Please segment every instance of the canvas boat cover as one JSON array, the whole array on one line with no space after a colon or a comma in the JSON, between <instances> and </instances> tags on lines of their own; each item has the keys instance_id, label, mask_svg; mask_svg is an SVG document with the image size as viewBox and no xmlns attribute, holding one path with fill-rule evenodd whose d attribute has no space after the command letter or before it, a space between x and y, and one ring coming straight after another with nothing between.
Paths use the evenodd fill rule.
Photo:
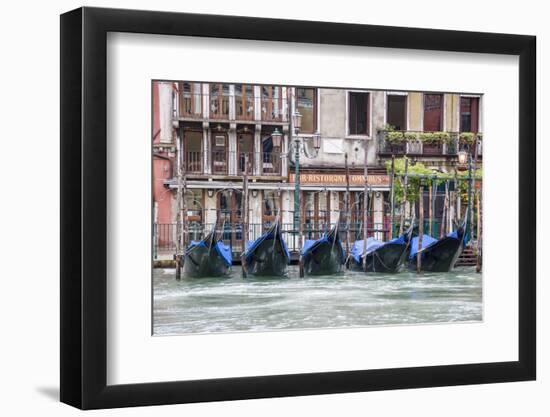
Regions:
<instances>
[{"instance_id":1,"label":"canvas boat cover","mask_svg":"<svg viewBox=\"0 0 550 417\"><path fill-rule=\"evenodd\" d=\"M300 252L302 256L313 250L320 245L326 243L333 244L333 240L330 239L328 235L324 234L320 239L314 240L305 240L304 244ZM339 239L335 244L338 244L342 253L342 259L345 260L345 252L342 245Z\"/></svg>"},{"instance_id":2,"label":"canvas boat cover","mask_svg":"<svg viewBox=\"0 0 550 417\"><path fill-rule=\"evenodd\" d=\"M404 235L386 242L384 242L371 237L367 239L366 254L368 255L378 249L388 244L406 244L405 237ZM356 263L360 263L363 255L364 245L364 240L356 240L352 246L350 253L352 257Z\"/></svg>"},{"instance_id":3,"label":"canvas boat cover","mask_svg":"<svg viewBox=\"0 0 550 417\"><path fill-rule=\"evenodd\" d=\"M217 241L214 246L215 251L219 254L222 259L227 266L232 266L232 256L230 247L221 241ZM199 246L208 247L204 239L200 241L191 241L187 249L187 253L193 248Z\"/></svg>"},{"instance_id":4,"label":"canvas boat cover","mask_svg":"<svg viewBox=\"0 0 550 417\"><path fill-rule=\"evenodd\" d=\"M424 234L422 242L422 250L423 250L435 244L439 240L432 237L428 235ZM409 259L413 259L417 255L418 251L418 237L414 237L411 241L410 253L409 254ZM452 231L454 232L449 233L446 237L454 238L455 239L459 239L457 231Z\"/></svg>"},{"instance_id":5,"label":"canvas boat cover","mask_svg":"<svg viewBox=\"0 0 550 417\"><path fill-rule=\"evenodd\" d=\"M272 238L273 238L274 230L273 228L255 240L251 240L247 242L246 247L245 256L248 263L252 254L259 246L263 241ZM279 234L279 238L282 244L283 250L288 262L290 262L290 254L285 241Z\"/></svg>"}]
</instances>

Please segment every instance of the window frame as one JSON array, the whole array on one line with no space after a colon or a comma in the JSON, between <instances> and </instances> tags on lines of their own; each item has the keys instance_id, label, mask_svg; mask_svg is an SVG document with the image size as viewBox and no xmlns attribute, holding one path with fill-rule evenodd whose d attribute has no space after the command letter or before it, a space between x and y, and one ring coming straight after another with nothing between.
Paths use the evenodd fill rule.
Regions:
<instances>
[{"instance_id":1,"label":"window frame","mask_svg":"<svg viewBox=\"0 0 550 417\"><path fill-rule=\"evenodd\" d=\"M305 87L295 87L294 98L294 107L295 111L299 111L298 100L298 96L297 92L299 89L312 90L313 92L313 97L312 99L313 107L312 111L313 127L312 131L307 131L303 129L303 116L302 119L302 127L299 132L300 135L304 135L306 136L311 135L319 131L319 93L317 87Z\"/></svg>"},{"instance_id":2,"label":"window frame","mask_svg":"<svg viewBox=\"0 0 550 417\"><path fill-rule=\"evenodd\" d=\"M410 98L408 92L392 91L386 91L384 98L384 125L389 124L388 117L389 103L388 96L405 96L405 128L400 130L404 131L408 131L410 127Z\"/></svg>"},{"instance_id":3,"label":"window frame","mask_svg":"<svg viewBox=\"0 0 550 417\"><path fill-rule=\"evenodd\" d=\"M346 90L346 100L345 98L346 106L346 116L345 120L346 124L346 138L367 139L371 139L372 137L372 98L372 91L368 90ZM368 104L367 115L367 134L350 134L350 125L349 121L350 113L350 93L357 93L368 94L368 99L367 106Z\"/></svg>"},{"instance_id":4,"label":"window frame","mask_svg":"<svg viewBox=\"0 0 550 417\"><path fill-rule=\"evenodd\" d=\"M464 94L460 94L459 97L458 112L457 116L458 124L458 131L462 133L462 125L461 114L462 116L461 107L461 102L462 98L478 99L477 120L477 126L478 128L476 133L482 133L483 129L482 128L482 95Z\"/></svg>"},{"instance_id":5,"label":"window frame","mask_svg":"<svg viewBox=\"0 0 550 417\"><path fill-rule=\"evenodd\" d=\"M446 131L446 98L447 94L438 92L422 92L422 121L421 126L423 132L429 132ZM440 126L438 130L430 131L425 130L425 101L426 95L437 95L441 96L441 109Z\"/></svg>"}]
</instances>

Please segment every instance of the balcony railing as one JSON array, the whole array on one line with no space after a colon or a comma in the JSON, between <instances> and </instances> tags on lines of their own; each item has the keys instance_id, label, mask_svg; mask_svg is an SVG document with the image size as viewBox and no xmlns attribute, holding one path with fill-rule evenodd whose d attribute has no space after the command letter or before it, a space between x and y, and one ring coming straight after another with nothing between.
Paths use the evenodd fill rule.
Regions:
<instances>
[{"instance_id":1,"label":"balcony railing","mask_svg":"<svg viewBox=\"0 0 550 417\"><path fill-rule=\"evenodd\" d=\"M252 152L216 151L212 152L192 151L185 152L186 173L201 175L205 174L222 175L243 175L245 167L245 160L248 160L248 169L247 171L249 176L282 176L282 159L285 156L278 152ZM204 168L209 166L210 170Z\"/></svg>"},{"instance_id":2,"label":"balcony railing","mask_svg":"<svg viewBox=\"0 0 550 417\"><path fill-rule=\"evenodd\" d=\"M475 145L462 134L458 132L433 132L411 131L387 131L383 130L378 132L378 153L381 155L404 155L427 156L456 156L459 150L469 150L473 152ZM482 141L478 139L478 155L481 156ZM437 136L428 140L421 140L425 137L431 136ZM482 135L478 134L476 138L480 139ZM437 138L438 134L442 137Z\"/></svg>"},{"instance_id":3,"label":"balcony railing","mask_svg":"<svg viewBox=\"0 0 550 417\"><path fill-rule=\"evenodd\" d=\"M265 98L261 98L261 121L267 121L280 122L284 120L288 120L288 109L287 102L286 98L273 98L269 99Z\"/></svg>"},{"instance_id":4,"label":"balcony railing","mask_svg":"<svg viewBox=\"0 0 550 417\"><path fill-rule=\"evenodd\" d=\"M180 92L178 97L178 101L177 112L176 116L182 118L203 118L203 112L202 95L188 92Z\"/></svg>"},{"instance_id":5,"label":"balcony railing","mask_svg":"<svg viewBox=\"0 0 550 417\"><path fill-rule=\"evenodd\" d=\"M217 151L211 153L212 159L212 164L211 169L213 174L222 175L228 175L228 153L224 151Z\"/></svg>"},{"instance_id":6,"label":"balcony railing","mask_svg":"<svg viewBox=\"0 0 550 417\"><path fill-rule=\"evenodd\" d=\"M181 119L205 119L247 121L284 122L289 121L289 110L288 99L285 97L274 97L270 98L250 96L244 97L239 95L229 94L220 95L214 94L193 93L186 91L178 93L177 104L175 107L174 117Z\"/></svg>"},{"instance_id":7,"label":"balcony railing","mask_svg":"<svg viewBox=\"0 0 550 417\"><path fill-rule=\"evenodd\" d=\"M186 171L189 173L203 173L203 153L199 151L189 151L185 153L186 157Z\"/></svg>"},{"instance_id":8,"label":"balcony railing","mask_svg":"<svg viewBox=\"0 0 550 417\"><path fill-rule=\"evenodd\" d=\"M264 152L261 155L261 175L281 175L281 154L272 152L268 153Z\"/></svg>"}]
</instances>

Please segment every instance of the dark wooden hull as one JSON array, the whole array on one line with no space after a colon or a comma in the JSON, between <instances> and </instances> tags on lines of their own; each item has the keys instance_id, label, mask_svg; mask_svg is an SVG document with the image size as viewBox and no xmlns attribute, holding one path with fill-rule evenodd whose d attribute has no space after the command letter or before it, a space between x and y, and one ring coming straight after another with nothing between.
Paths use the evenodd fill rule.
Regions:
<instances>
[{"instance_id":1,"label":"dark wooden hull","mask_svg":"<svg viewBox=\"0 0 550 417\"><path fill-rule=\"evenodd\" d=\"M300 261L303 266L305 276L306 275L331 275L341 272L345 257L338 236L338 234L331 231L328 237L328 239L317 244L300 257Z\"/></svg>"},{"instance_id":2,"label":"dark wooden hull","mask_svg":"<svg viewBox=\"0 0 550 417\"><path fill-rule=\"evenodd\" d=\"M282 237L278 227L269 231L263 241L250 252L244 254L243 257L247 260L243 270L246 276L271 277L284 277L287 273L287 267L290 260L283 244Z\"/></svg>"},{"instance_id":3,"label":"dark wooden hull","mask_svg":"<svg viewBox=\"0 0 550 417\"><path fill-rule=\"evenodd\" d=\"M388 243L383 246L368 254L366 258L366 272L389 273L394 273L399 272L408 254L408 243L396 243L398 244ZM359 271L363 271L363 265L357 263L352 258L349 262L348 267L352 270Z\"/></svg>"},{"instance_id":4,"label":"dark wooden hull","mask_svg":"<svg viewBox=\"0 0 550 417\"><path fill-rule=\"evenodd\" d=\"M210 235L204 240L205 246L200 245L194 246L186 251L184 258L184 262L183 269L185 277L198 278L220 277L228 274L231 268L217 251L214 246L216 243Z\"/></svg>"},{"instance_id":5,"label":"dark wooden hull","mask_svg":"<svg viewBox=\"0 0 550 417\"><path fill-rule=\"evenodd\" d=\"M447 272L451 271L462 252L463 246L462 234L457 238L448 236L441 239L437 242L425 249L421 251L421 270L429 272ZM417 267L417 257L415 256L409 259L409 268L415 270Z\"/></svg>"}]
</instances>

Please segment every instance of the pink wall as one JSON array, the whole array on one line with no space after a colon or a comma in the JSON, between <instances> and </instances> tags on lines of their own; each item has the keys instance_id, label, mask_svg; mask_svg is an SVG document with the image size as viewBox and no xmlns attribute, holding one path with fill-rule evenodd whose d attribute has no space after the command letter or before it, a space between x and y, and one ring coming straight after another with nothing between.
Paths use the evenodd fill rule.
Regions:
<instances>
[{"instance_id":1,"label":"pink wall","mask_svg":"<svg viewBox=\"0 0 550 417\"><path fill-rule=\"evenodd\" d=\"M158 134L160 131L160 121L159 98L159 89L158 82L154 81L153 83L152 90L153 123L152 130L153 143L157 143L160 142L160 135Z\"/></svg>"},{"instance_id":2,"label":"pink wall","mask_svg":"<svg viewBox=\"0 0 550 417\"><path fill-rule=\"evenodd\" d=\"M155 156L153 160L153 200L158 204L157 221L159 224L172 222L171 204L172 196L172 192L164 186L164 181L171 177L170 161L160 158Z\"/></svg>"},{"instance_id":3,"label":"pink wall","mask_svg":"<svg viewBox=\"0 0 550 417\"><path fill-rule=\"evenodd\" d=\"M153 158L153 201L157 203L157 221L159 224L168 223L172 223L171 202L172 197L169 189L164 186L164 181L172 177L171 163L170 161L155 155ZM159 97L159 87L157 82L153 82L152 91L152 105L153 119L152 134L153 144L158 144L160 141L160 120ZM166 151L161 154L161 156L167 157Z\"/></svg>"}]
</instances>

